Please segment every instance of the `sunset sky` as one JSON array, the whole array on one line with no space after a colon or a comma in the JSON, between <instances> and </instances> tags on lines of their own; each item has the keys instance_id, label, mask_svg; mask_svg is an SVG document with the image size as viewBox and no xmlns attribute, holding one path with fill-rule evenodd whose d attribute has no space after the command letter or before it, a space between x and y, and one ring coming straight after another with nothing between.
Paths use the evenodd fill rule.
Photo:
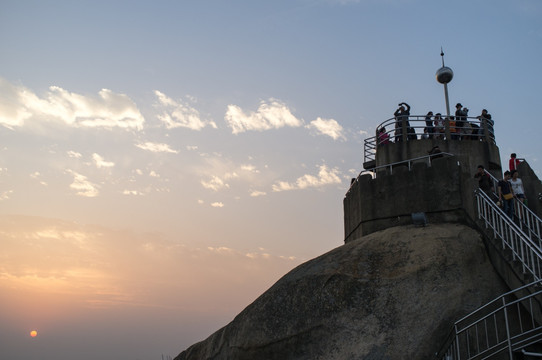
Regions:
<instances>
[{"instance_id":1,"label":"sunset sky","mask_svg":"<svg viewBox=\"0 0 542 360\"><path fill-rule=\"evenodd\" d=\"M3 358L14 360L160 359L162 354L173 356L223 326L290 269L344 243L342 201L351 181L363 168L363 139L374 134L376 126L392 116L399 102L409 102L415 115L445 111L443 87L435 81L435 72L441 65L440 48L444 48L446 65L456 74L449 86L451 103L462 102L474 117L485 107L492 115L503 162L513 152L526 159L542 178L540 102L542 98L542 3L538 0L479 0L457 1L411 0L320 0L52 1L0 0L0 350Z\"/></svg>"}]
</instances>

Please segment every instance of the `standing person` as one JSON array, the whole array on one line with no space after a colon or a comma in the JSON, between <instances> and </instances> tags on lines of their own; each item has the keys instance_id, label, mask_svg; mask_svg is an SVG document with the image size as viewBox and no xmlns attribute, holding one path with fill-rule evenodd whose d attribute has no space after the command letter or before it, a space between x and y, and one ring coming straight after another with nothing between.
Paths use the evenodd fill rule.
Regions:
<instances>
[{"instance_id":1,"label":"standing person","mask_svg":"<svg viewBox=\"0 0 542 360\"><path fill-rule=\"evenodd\" d=\"M461 103L457 103L456 106L455 118L456 132L456 139L461 139L460 135L463 131L464 125L465 127L466 115L467 115L463 109L463 107Z\"/></svg>"},{"instance_id":2,"label":"standing person","mask_svg":"<svg viewBox=\"0 0 542 360\"><path fill-rule=\"evenodd\" d=\"M513 201L514 195L510 181L509 183L510 177L510 171L505 171L503 179L498 182L498 191L499 199L503 205L503 209L507 216L512 220L514 216L514 208Z\"/></svg>"},{"instance_id":3,"label":"standing person","mask_svg":"<svg viewBox=\"0 0 542 360\"><path fill-rule=\"evenodd\" d=\"M490 139L494 139L494 131L493 127L494 123L491 116L486 109L483 109L481 114L476 118L480 120L480 131L483 136L487 135L485 134L485 128L487 128L488 134Z\"/></svg>"},{"instance_id":4,"label":"standing person","mask_svg":"<svg viewBox=\"0 0 542 360\"><path fill-rule=\"evenodd\" d=\"M510 156L509 165L509 169L512 173L513 170L517 170L517 168L520 162L520 160L515 157L517 157L516 153L512 153Z\"/></svg>"},{"instance_id":5,"label":"standing person","mask_svg":"<svg viewBox=\"0 0 542 360\"><path fill-rule=\"evenodd\" d=\"M439 139L443 138L443 135L445 131L444 126L444 121L442 118L440 113L436 113L434 117L434 138Z\"/></svg>"},{"instance_id":6,"label":"standing person","mask_svg":"<svg viewBox=\"0 0 542 360\"><path fill-rule=\"evenodd\" d=\"M510 183L512 187L512 191L515 197L520 201L525 204L525 194L523 185L522 181L519 177L519 174L517 170L512 170L511 173L511 177Z\"/></svg>"},{"instance_id":7,"label":"standing person","mask_svg":"<svg viewBox=\"0 0 542 360\"><path fill-rule=\"evenodd\" d=\"M434 112L430 111L426 114L425 121L426 125L424 130L424 134L427 134L427 137L424 137L427 138L433 138L433 134L434 130L432 118ZM422 135L422 138L425 138L423 137Z\"/></svg>"},{"instance_id":8,"label":"standing person","mask_svg":"<svg viewBox=\"0 0 542 360\"><path fill-rule=\"evenodd\" d=\"M410 114L410 107L407 103L403 102L398 104L399 108L393 113L396 119L395 136L395 142L402 141L402 135L407 132L410 127L409 121L408 121ZM406 122L403 126L403 119ZM405 128L402 127L405 126Z\"/></svg>"},{"instance_id":9,"label":"standing person","mask_svg":"<svg viewBox=\"0 0 542 360\"><path fill-rule=\"evenodd\" d=\"M493 191L493 183L490 177L485 171L485 169L483 165L479 165L477 168L477 172L474 176L474 178L478 179L479 184L479 188L483 191L489 196L491 197L491 195Z\"/></svg>"}]
</instances>

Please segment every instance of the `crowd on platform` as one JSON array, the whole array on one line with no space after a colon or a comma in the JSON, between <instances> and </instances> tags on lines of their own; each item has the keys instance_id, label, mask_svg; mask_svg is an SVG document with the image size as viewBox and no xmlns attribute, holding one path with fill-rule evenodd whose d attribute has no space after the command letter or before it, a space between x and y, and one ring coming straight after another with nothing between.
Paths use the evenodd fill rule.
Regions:
<instances>
[{"instance_id":1,"label":"crowd on platform","mask_svg":"<svg viewBox=\"0 0 542 360\"><path fill-rule=\"evenodd\" d=\"M480 115L474 118L469 118L468 113L469 109L460 103L456 103L456 108L455 115L444 116L440 113L433 114L430 110L424 118L423 134L416 134L416 127L412 127L410 123L411 118L410 111L410 107L407 103L402 102L394 113L395 123L395 127L392 140L391 131L387 131L384 126L379 129L378 134L378 144L383 145L392 142L400 142L405 138L409 140L424 139L446 139L446 126L449 126L450 139L455 140L482 140L485 136L484 128L487 129L490 138L494 140L494 122L486 109L483 109Z\"/></svg>"}]
</instances>

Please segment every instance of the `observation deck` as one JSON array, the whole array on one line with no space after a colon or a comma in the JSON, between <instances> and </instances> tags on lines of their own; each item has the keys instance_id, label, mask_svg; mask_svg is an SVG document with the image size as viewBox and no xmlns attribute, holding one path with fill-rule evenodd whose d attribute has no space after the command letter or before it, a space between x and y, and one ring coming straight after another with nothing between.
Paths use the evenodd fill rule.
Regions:
<instances>
[{"instance_id":1,"label":"observation deck","mask_svg":"<svg viewBox=\"0 0 542 360\"><path fill-rule=\"evenodd\" d=\"M465 117L462 123L455 122L451 119L428 119L426 115L411 115L390 118L377 126L375 135L365 140L363 169L357 178L352 180L351 185L343 200L344 211L345 243L373 232L394 226L412 224L412 213L425 213L429 222L461 222L470 223L475 217L474 190L478 188L478 183L474 178L478 165L483 165L495 178L501 178L502 170L499 149L496 144L492 120L475 117ZM439 148L440 154L431 154L435 147Z\"/></svg>"},{"instance_id":2,"label":"observation deck","mask_svg":"<svg viewBox=\"0 0 542 360\"><path fill-rule=\"evenodd\" d=\"M405 161L404 160L427 155L437 145L442 152L448 152L458 155L465 153L471 158L476 156L470 151L487 147L487 151L496 152L497 157L492 156L481 159L478 165L483 164L490 170L501 171L500 159L495 141L494 124L493 120L479 117L466 117L461 122L435 116L419 115L393 117L388 119L377 126L375 135L364 140L364 159L363 166L365 170L370 170L383 165ZM487 163L483 161L487 159Z\"/></svg>"}]
</instances>

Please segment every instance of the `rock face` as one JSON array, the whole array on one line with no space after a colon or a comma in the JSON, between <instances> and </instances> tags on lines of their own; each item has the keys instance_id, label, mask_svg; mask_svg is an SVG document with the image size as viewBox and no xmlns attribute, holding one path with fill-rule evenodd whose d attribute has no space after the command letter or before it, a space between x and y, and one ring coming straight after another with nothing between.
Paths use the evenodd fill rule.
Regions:
<instances>
[{"instance_id":1,"label":"rock face","mask_svg":"<svg viewBox=\"0 0 542 360\"><path fill-rule=\"evenodd\" d=\"M430 359L443 343L454 321L508 290L489 262L481 237L475 229L459 224L431 224L426 227L405 226L390 228L350 242L303 264L288 273L238 315L233 321L203 341L193 345L179 355L175 360L202 359L282 359L369 359Z\"/></svg>"}]
</instances>

